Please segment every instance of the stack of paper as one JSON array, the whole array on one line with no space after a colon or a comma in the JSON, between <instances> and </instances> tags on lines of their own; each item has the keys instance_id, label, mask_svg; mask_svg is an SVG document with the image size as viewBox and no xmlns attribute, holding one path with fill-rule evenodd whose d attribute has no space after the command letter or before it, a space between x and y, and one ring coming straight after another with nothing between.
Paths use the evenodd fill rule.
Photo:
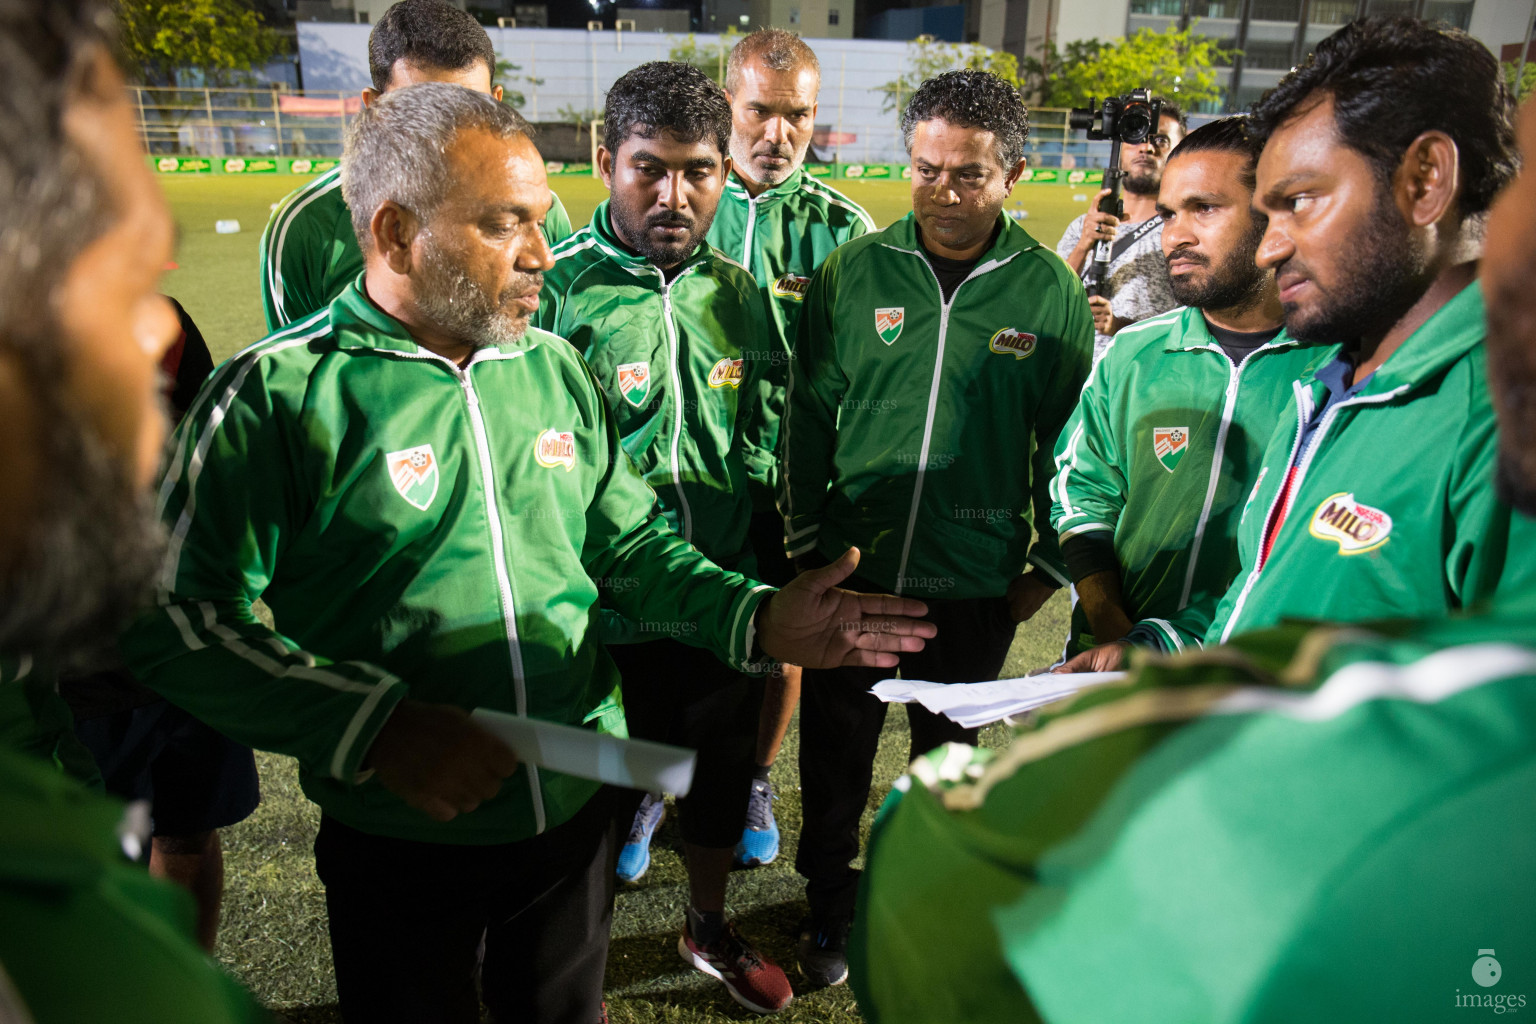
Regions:
<instances>
[{"instance_id":1,"label":"stack of paper","mask_svg":"<svg viewBox=\"0 0 1536 1024\"><path fill-rule=\"evenodd\" d=\"M507 744L522 763L619 786L683 796L690 791L697 754L692 750L649 741L624 739L581 728L480 708L470 714L473 720Z\"/></svg>"},{"instance_id":2,"label":"stack of paper","mask_svg":"<svg viewBox=\"0 0 1536 1024\"><path fill-rule=\"evenodd\" d=\"M1125 678L1125 672L1100 672L1096 673L1047 673L1017 678L970 684L943 684L916 680L886 679L875 685L870 692L886 702L918 702L931 712L944 715L965 728L974 728L1040 707L1073 694L1085 687L1117 682Z\"/></svg>"}]
</instances>

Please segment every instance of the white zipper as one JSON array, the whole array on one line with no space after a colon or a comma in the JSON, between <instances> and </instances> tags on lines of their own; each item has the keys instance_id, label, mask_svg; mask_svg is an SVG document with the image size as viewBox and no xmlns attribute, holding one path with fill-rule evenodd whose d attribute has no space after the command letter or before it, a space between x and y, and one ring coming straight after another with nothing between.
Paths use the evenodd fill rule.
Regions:
<instances>
[{"instance_id":1,"label":"white zipper","mask_svg":"<svg viewBox=\"0 0 1536 1024\"><path fill-rule=\"evenodd\" d=\"M516 714L527 717L526 678L515 617L512 589L499 508L496 498L489 439L477 394L468 371L479 361L490 361L500 358L499 354L482 358L482 353L496 350L485 349L475 353L462 369L450 360L424 349L420 354L396 353L404 357L436 361L445 365L458 381L466 399L481 473L495 569L513 677ZM543 833L547 824L537 766L526 764L526 769L535 819L536 833Z\"/></svg>"},{"instance_id":2,"label":"white zipper","mask_svg":"<svg viewBox=\"0 0 1536 1024\"><path fill-rule=\"evenodd\" d=\"M679 365L680 353L680 344L670 299L670 288L673 283L689 272L693 268L684 269L671 283L667 281L664 273L657 267L657 272L663 282L661 290L670 356L670 373L674 397L675 421L670 451L671 468L673 483L677 493L682 523L682 537L692 543L692 521L691 510L683 489L679 464L680 454L680 440L684 430L684 406Z\"/></svg>"},{"instance_id":3,"label":"white zipper","mask_svg":"<svg viewBox=\"0 0 1536 1024\"><path fill-rule=\"evenodd\" d=\"M1286 513L1287 520L1294 513L1295 497L1300 494L1311 464L1340 410L1357 405L1382 404L1397 397L1409 389L1410 385L1403 385L1391 391L1371 396L1355 396L1336 403L1328 408L1299 464L1295 462L1306 422L1311 419L1313 404L1311 394L1299 381L1293 382L1293 390L1297 397L1298 418L1296 432L1284 480L1263 520L1255 566L1246 580L1222 633L1221 643L1227 642L1240 616L1248 597L1269 559L1264 550L1270 533L1270 521L1278 503L1291 495L1291 506ZM1292 465L1298 469L1294 480L1289 480ZM1276 532L1284 523L1276 523Z\"/></svg>"},{"instance_id":4,"label":"white zipper","mask_svg":"<svg viewBox=\"0 0 1536 1024\"><path fill-rule=\"evenodd\" d=\"M942 372L947 330L952 305L961 288L972 279L1006 264L1016 253L1001 261L990 261L973 269L955 288L948 300L944 299L942 286L927 259L920 253L892 248L895 250L917 256L933 278L941 300L938 342L922 440L911 508L896 577L894 594L903 594L905 577L925 478Z\"/></svg>"},{"instance_id":5,"label":"white zipper","mask_svg":"<svg viewBox=\"0 0 1536 1024\"><path fill-rule=\"evenodd\" d=\"M1206 498L1195 528L1184 586L1177 610L1183 610L1189 602L1204 535L1212 509L1220 480L1225 447L1239 394L1241 373L1248 361L1260 353L1285 347L1281 345L1265 344L1247 354L1240 363L1234 364L1219 346L1196 346L1194 350L1205 350L1217 352L1228 363L1229 377L1222 417L1218 431Z\"/></svg>"},{"instance_id":6,"label":"white zipper","mask_svg":"<svg viewBox=\"0 0 1536 1024\"><path fill-rule=\"evenodd\" d=\"M748 195L748 215L744 235L742 263L749 273L754 273L752 267L752 245L755 221L757 197Z\"/></svg>"}]
</instances>

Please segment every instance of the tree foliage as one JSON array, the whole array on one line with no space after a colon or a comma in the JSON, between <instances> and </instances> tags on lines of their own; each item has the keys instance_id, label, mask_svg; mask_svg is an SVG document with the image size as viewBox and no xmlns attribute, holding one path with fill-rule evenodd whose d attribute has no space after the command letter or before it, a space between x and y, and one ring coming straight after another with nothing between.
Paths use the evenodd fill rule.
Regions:
<instances>
[{"instance_id":1,"label":"tree foliage","mask_svg":"<svg viewBox=\"0 0 1536 1024\"><path fill-rule=\"evenodd\" d=\"M1229 64L1240 51L1222 49L1213 38L1195 33L1193 24L1181 30L1171 26L1160 33L1143 28L1132 35L1105 43L1091 41L1093 45L1058 57L1059 65L1049 77L1051 85L1050 102L1040 102L1042 106L1085 106L1091 98L1121 95L1137 88L1148 88L1154 95L1176 101L1187 111L1202 103L1221 101L1225 96L1215 68ZM1042 67L1039 72L1044 80L1047 69Z\"/></svg>"},{"instance_id":2,"label":"tree foliage","mask_svg":"<svg viewBox=\"0 0 1536 1024\"><path fill-rule=\"evenodd\" d=\"M689 34L684 40L670 49L668 59L675 62L691 64L723 88L725 83L725 66L730 52L744 35L733 26L719 35L717 43L712 45L700 45L693 34Z\"/></svg>"},{"instance_id":3,"label":"tree foliage","mask_svg":"<svg viewBox=\"0 0 1536 1024\"><path fill-rule=\"evenodd\" d=\"M1502 66L1506 85L1515 92L1519 101L1524 102L1536 89L1536 61L1526 61L1518 88L1515 81L1516 75L1522 73L1518 62L1504 62Z\"/></svg>"},{"instance_id":4,"label":"tree foliage","mask_svg":"<svg viewBox=\"0 0 1536 1024\"><path fill-rule=\"evenodd\" d=\"M509 60L498 58L493 73L493 85L500 84L503 89L502 103L514 109L520 110L526 105L527 97L517 83L526 83L535 88L544 84L546 79L516 74L522 69L520 65Z\"/></svg>"},{"instance_id":5,"label":"tree foliage","mask_svg":"<svg viewBox=\"0 0 1536 1024\"><path fill-rule=\"evenodd\" d=\"M221 84L268 61L281 47L281 40L249 5L239 0L115 0L114 6L122 28L122 41L131 68L150 84L177 86L180 73L190 69L201 73L209 84Z\"/></svg>"},{"instance_id":6,"label":"tree foliage","mask_svg":"<svg viewBox=\"0 0 1536 1024\"><path fill-rule=\"evenodd\" d=\"M1046 41L1042 58L1027 57L1020 63L1024 81L1021 90L1029 101L1038 107L1068 107L1080 104L1067 76L1067 69L1095 61L1106 44L1095 38L1070 42L1063 53L1052 40Z\"/></svg>"},{"instance_id":7,"label":"tree foliage","mask_svg":"<svg viewBox=\"0 0 1536 1024\"><path fill-rule=\"evenodd\" d=\"M973 69L991 72L1017 88L1022 84L1017 59L1013 54L993 50L978 44L956 44L937 41L924 34L909 44L906 70L901 76L878 87L885 97L882 110L901 112L913 92L925 81L945 71L960 69Z\"/></svg>"}]
</instances>

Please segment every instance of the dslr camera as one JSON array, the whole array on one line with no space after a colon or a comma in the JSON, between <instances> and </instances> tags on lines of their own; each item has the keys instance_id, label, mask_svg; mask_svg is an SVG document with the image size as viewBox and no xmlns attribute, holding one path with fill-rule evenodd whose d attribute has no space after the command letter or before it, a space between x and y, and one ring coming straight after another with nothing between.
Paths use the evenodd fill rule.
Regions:
<instances>
[{"instance_id":1,"label":"dslr camera","mask_svg":"<svg viewBox=\"0 0 1536 1024\"><path fill-rule=\"evenodd\" d=\"M1143 143L1156 133L1160 122L1161 100L1153 99L1149 91L1143 88L1134 90L1123 96L1106 98L1100 108L1095 109L1092 98L1088 107L1072 109L1069 114L1069 127L1074 130L1085 130L1090 140L1098 141L1107 140L1131 144Z\"/></svg>"}]
</instances>

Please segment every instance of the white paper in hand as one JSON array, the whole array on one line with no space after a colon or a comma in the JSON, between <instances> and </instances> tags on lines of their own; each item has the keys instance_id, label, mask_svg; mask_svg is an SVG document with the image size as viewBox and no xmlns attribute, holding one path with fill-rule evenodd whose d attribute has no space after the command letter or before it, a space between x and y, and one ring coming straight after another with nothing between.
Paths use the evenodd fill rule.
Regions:
<instances>
[{"instance_id":1,"label":"white paper in hand","mask_svg":"<svg viewBox=\"0 0 1536 1024\"><path fill-rule=\"evenodd\" d=\"M889 679L881 681L870 692L886 702L917 702L936 714L943 714L965 728L974 728L1040 707L1073 694L1085 687L1121 681L1126 676L1123 672L1046 674L969 684L945 684L916 680Z\"/></svg>"},{"instance_id":2,"label":"white paper in hand","mask_svg":"<svg viewBox=\"0 0 1536 1024\"><path fill-rule=\"evenodd\" d=\"M624 787L684 796L691 788L697 753L689 749L643 740L624 739L584 729L481 708L472 711L471 719L506 743L523 763L578 777Z\"/></svg>"}]
</instances>

